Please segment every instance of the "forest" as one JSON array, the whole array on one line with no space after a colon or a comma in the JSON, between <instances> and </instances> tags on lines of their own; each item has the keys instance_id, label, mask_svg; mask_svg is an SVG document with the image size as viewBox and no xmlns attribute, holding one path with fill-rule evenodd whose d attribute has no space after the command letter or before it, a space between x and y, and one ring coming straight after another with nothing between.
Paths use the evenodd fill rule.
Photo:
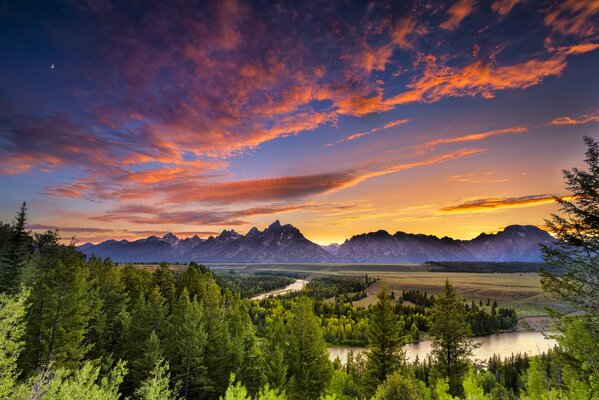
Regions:
<instances>
[{"instance_id":1,"label":"forest","mask_svg":"<svg viewBox=\"0 0 599 400\"><path fill-rule=\"evenodd\" d=\"M257 302L249 299L250 295L291 282L291 276L218 274L203 266L191 262L185 270L176 273L163 263L153 270L131 265L116 265L110 260L84 256L53 231L33 234L27 230L27 211L25 203L11 224L0 223L0 398L15 399L282 399L573 399L599 399L599 272L599 145L587 137L587 169L563 171L570 198L558 198L563 214L552 216L547 225L560 241L555 246L542 248L546 265L540 272L544 290L580 310L575 315L557 316L554 336L559 344L545 355L533 357L518 354L503 358L493 357L483 366L471 363L472 335L512 328L516 317L512 309L501 308L492 300L476 303L463 300L448 280L442 293L434 296L419 291L389 292L383 282L375 304L361 309L351 305L375 279L366 275L357 280L314 279L305 291ZM426 359L407 362L401 345L418 338L423 331L432 339L432 354ZM329 359L327 347L330 343L365 344L368 349L364 355L351 355L345 365Z\"/></svg>"}]
</instances>

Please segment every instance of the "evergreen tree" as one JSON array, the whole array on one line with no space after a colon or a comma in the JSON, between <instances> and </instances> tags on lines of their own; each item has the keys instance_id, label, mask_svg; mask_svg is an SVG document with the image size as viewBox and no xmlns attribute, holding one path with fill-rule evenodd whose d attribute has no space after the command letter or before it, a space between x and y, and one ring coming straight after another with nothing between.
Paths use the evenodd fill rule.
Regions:
<instances>
[{"instance_id":1,"label":"evergreen tree","mask_svg":"<svg viewBox=\"0 0 599 400\"><path fill-rule=\"evenodd\" d=\"M169 364L162 359L160 359L155 362L154 366L146 379L141 384L135 393L136 397L140 400L175 400L176 398L169 386L170 382Z\"/></svg>"},{"instance_id":2,"label":"evergreen tree","mask_svg":"<svg viewBox=\"0 0 599 400\"><path fill-rule=\"evenodd\" d=\"M262 352L257 343L256 338L253 332L251 332L245 337L245 341L243 351L243 360L239 369L239 375L241 378L241 383L247 388L250 395L255 396L258 392L267 382L265 371L265 364Z\"/></svg>"},{"instance_id":3,"label":"evergreen tree","mask_svg":"<svg viewBox=\"0 0 599 400\"><path fill-rule=\"evenodd\" d=\"M384 382L388 375L398 370L405 360L405 357L401 349L402 343L401 328L399 318L394 312L393 300L389 297L385 282L377 295L378 301L371 309L367 333L369 350L366 354L367 361L366 368L367 392L372 394L380 384Z\"/></svg>"},{"instance_id":4,"label":"evergreen tree","mask_svg":"<svg viewBox=\"0 0 599 400\"><path fill-rule=\"evenodd\" d=\"M285 359L286 340L285 329L281 313L276 313L272 318L268 326L265 350L265 374L270 387L279 391L283 390L287 382L287 376L288 366Z\"/></svg>"},{"instance_id":5,"label":"evergreen tree","mask_svg":"<svg viewBox=\"0 0 599 400\"><path fill-rule=\"evenodd\" d=\"M14 292L18 291L21 278L21 274L27 263L31 255L31 250L32 240L30 234L26 229L27 217L27 210L26 203L23 203L20 210L15 219L11 227L10 238L8 245L4 252L4 256L0 263L0 292Z\"/></svg>"},{"instance_id":6,"label":"evergreen tree","mask_svg":"<svg viewBox=\"0 0 599 400\"><path fill-rule=\"evenodd\" d=\"M418 391L418 387L414 378L408 375L398 372L394 372L387 377L387 378L377 389L373 400L419 400L421 397Z\"/></svg>"},{"instance_id":7,"label":"evergreen tree","mask_svg":"<svg viewBox=\"0 0 599 400\"><path fill-rule=\"evenodd\" d=\"M76 366L89 349L84 340L90 319L91 303L90 299L96 297L92 292L92 288L89 283L89 271L86 267L84 257L72 246L61 246L56 232L49 232L37 238L40 245L39 255L35 260L36 279L33 285L30 297L27 319L26 350L23 354L23 364L28 372L33 372L38 368L52 362L55 368Z\"/></svg>"},{"instance_id":8,"label":"evergreen tree","mask_svg":"<svg viewBox=\"0 0 599 400\"><path fill-rule=\"evenodd\" d=\"M167 320L167 307L164 299L155 287L149 292L147 300L142 293L134 303L131 310L131 322L125 336L126 344L124 352L129 363L131 370L125 379L124 392L129 395L140 383L154 366L158 358L162 358L164 349L161 342L171 336L171 327ZM145 345L141 341L145 339Z\"/></svg>"},{"instance_id":9,"label":"evergreen tree","mask_svg":"<svg viewBox=\"0 0 599 400\"><path fill-rule=\"evenodd\" d=\"M204 363L205 348L207 344L207 336L203 319L204 315L202 306L195 301L190 301L186 289L184 289L175 307L171 320L171 324L173 328L173 336L170 341L173 379L182 383L182 393L184 398L196 398L204 389L208 382L206 367Z\"/></svg>"},{"instance_id":10,"label":"evergreen tree","mask_svg":"<svg viewBox=\"0 0 599 400\"><path fill-rule=\"evenodd\" d=\"M152 275L152 286L157 287L161 295L167 302L167 304L172 305L174 304L176 300L175 277L173 271L169 267L169 265L165 262L161 262Z\"/></svg>"},{"instance_id":11,"label":"evergreen tree","mask_svg":"<svg viewBox=\"0 0 599 400\"><path fill-rule=\"evenodd\" d=\"M124 358L124 343L122 339L123 333L127 331L130 320L130 316L127 310L129 299L126 293L121 270L116 267L110 259L103 260L92 256L87 264L90 271L91 282L97 294L96 311L90 324L90 330L88 334L88 340L94 345L89 356L100 357L113 354L118 358Z\"/></svg>"},{"instance_id":12,"label":"evergreen tree","mask_svg":"<svg viewBox=\"0 0 599 400\"><path fill-rule=\"evenodd\" d=\"M432 355L435 361L435 369L440 376L448 378L450 393L456 395L462 393L462 378L467 370L474 345L468 339L472 335L471 329L464 317L466 313L463 302L457 295L452 285L446 280L444 292L436 297L435 304L432 310L433 323L430 332L433 336L432 345Z\"/></svg>"},{"instance_id":13,"label":"evergreen tree","mask_svg":"<svg viewBox=\"0 0 599 400\"><path fill-rule=\"evenodd\" d=\"M17 360L23 348L23 337L25 329L24 319L26 310L26 301L29 294L29 290L22 290L19 294L12 296L4 293L0 294L0 398L10 398L16 385L19 372L17 368Z\"/></svg>"},{"instance_id":14,"label":"evergreen tree","mask_svg":"<svg viewBox=\"0 0 599 400\"><path fill-rule=\"evenodd\" d=\"M229 376L234 370L231 351L231 337L225 315L225 310L221 302L220 286L211 278L206 285L206 291L204 297L201 301L204 307L206 334L207 332L207 343L210 343L205 348L204 360L207 370L209 380L205 390L204 397L215 398L223 394L228 382Z\"/></svg>"},{"instance_id":15,"label":"evergreen tree","mask_svg":"<svg viewBox=\"0 0 599 400\"><path fill-rule=\"evenodd\" d=\"M288 324L289 344L287 357L290 377L289 388L287 392L290 399L317 399L330 379L332 372L331 364L328 357L328 352L322 334L320 321L313 313L312 303L307 297L301 297L292 306L292 317Z\"/></svg>"},{"instance_id":16,"label":"evergreen tree","mask_svg":"<svg viewBox=\"0 0 599 400\"><path fill-rule=\"evenodd\" d=\"M130 307L141 296L146 293L149 292L152 286L152 275L144 269L135 267L131 264L127 264L122 269L122 279L125 287L125 291L128 295L130 303Z\"/></svg>"},{"instance_id":17,"label":"evergreen tree","mask_svg":"<svg viewBox=\"0 0 599 400\"><path fill-rule=\"evenodd\" d=\"M561 215L553 214L551 219L545 222L559 241L551 246L542 246L543 258L550 268L541 271L541 282L544 290L561 299L568 301L579 310L584 311L583 315L572 317L562 317L557 338L559 343L565 351L566 360L574 371L579 371L579 378L587 382L595 394L599 397L599 319L599 143L588 137L584 138L588 148L585 161L587 170L575 168L563 171L567 190L571 193L571 197L556 199L560 206Z\"/></svg>"},{"instance_id":18,"label":"evergreen tree","mask_svg":"<svg viewBox=\"0 0 599 400\"><path fill-rule=\"evenodd\" d=\"M15 399L72 400L112 400L120 398L119 388L127 371L123 362L119 362L116 366L105 375L101 376L99 367L95 367L91 362L85 362L81 368L71 369L46 367L29 382L29 387L23 386Z\"/></svg>"}]
</instances>

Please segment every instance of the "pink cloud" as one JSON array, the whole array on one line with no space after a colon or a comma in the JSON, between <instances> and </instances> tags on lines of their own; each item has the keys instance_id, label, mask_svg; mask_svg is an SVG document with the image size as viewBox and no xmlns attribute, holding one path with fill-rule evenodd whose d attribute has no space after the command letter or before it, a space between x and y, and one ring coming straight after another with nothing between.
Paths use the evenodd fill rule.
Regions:
<instances>
[{"instance_id":1,"label":"pink cloud","mask_svg":"<svg viewBox=\"0 0 599 400\"><path fill-rule=\"evenodd\" d=\"M440 24L440 28L447 30L453 30L457 28L460 24L464 18L471 14L474 8L475 4L475 0L456 0L453 4L447 11L447 18L444 22Z\"/></svg>"}]
</instances>

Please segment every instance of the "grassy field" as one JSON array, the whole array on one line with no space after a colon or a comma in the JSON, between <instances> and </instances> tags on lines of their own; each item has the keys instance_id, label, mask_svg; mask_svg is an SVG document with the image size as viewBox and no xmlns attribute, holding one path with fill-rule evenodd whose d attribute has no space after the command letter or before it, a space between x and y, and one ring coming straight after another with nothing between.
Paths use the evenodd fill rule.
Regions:
<instances>
[{"instance_id":1,"label":"grassy field","mask_svg":"<svg viewBox=\"0 0 599 400\"><path fill-rule=\"evenodd\" d=\"M514 307L519 317L548 315L546 309L550 308L562 312L573 311L562 303L545 295L541 288L538 273L486 273L464 272L429 272L426 265L354 264L207 264L210 268L216 271L221 270L237 270L241 272L266 271L282 271L301 273L308 276L329 275L353 276L366 274L382 279L367 289L367 297L355 303L357 305L366 306L376 300L376 294L383 280L387 283L389 289L398 292L403 290L418 289L434 294L441 291L445 283L445 279L449 279L461 296L469 300L485 300L489 298L498 302L501 307ZM173 264L172 268L176 270L184 270L186 266Z\"/></svg>"}]
</instances>

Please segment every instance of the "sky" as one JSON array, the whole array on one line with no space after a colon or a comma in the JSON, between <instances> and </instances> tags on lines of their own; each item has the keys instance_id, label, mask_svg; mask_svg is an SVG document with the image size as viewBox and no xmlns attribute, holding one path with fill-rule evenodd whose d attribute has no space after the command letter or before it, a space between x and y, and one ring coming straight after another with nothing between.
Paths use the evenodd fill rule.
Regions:
<instances>
[{"instance_id":1,"label":"sky","mask_svg":"<svg viewBox=\"0 0 599 400\"><path fill-rule=\"evenodd\" d=\"M191 1L117 0L0 1L0 221L11 222L22 202L27 201L31 230L59 229L63 237L81 242L136 238L173 232L182 237L198 234L202 239L228 228L245 234L253 225L263 229L276 219L297 226L307 238L321 244L343 241L353 235L382 229L467 239L514 224L541 225L557 207L553 197L566 195L561 171L584 163L584 135L599 139L599 0L535 1L531 0L383 1Z\"/></svg>"}]
</instances>

